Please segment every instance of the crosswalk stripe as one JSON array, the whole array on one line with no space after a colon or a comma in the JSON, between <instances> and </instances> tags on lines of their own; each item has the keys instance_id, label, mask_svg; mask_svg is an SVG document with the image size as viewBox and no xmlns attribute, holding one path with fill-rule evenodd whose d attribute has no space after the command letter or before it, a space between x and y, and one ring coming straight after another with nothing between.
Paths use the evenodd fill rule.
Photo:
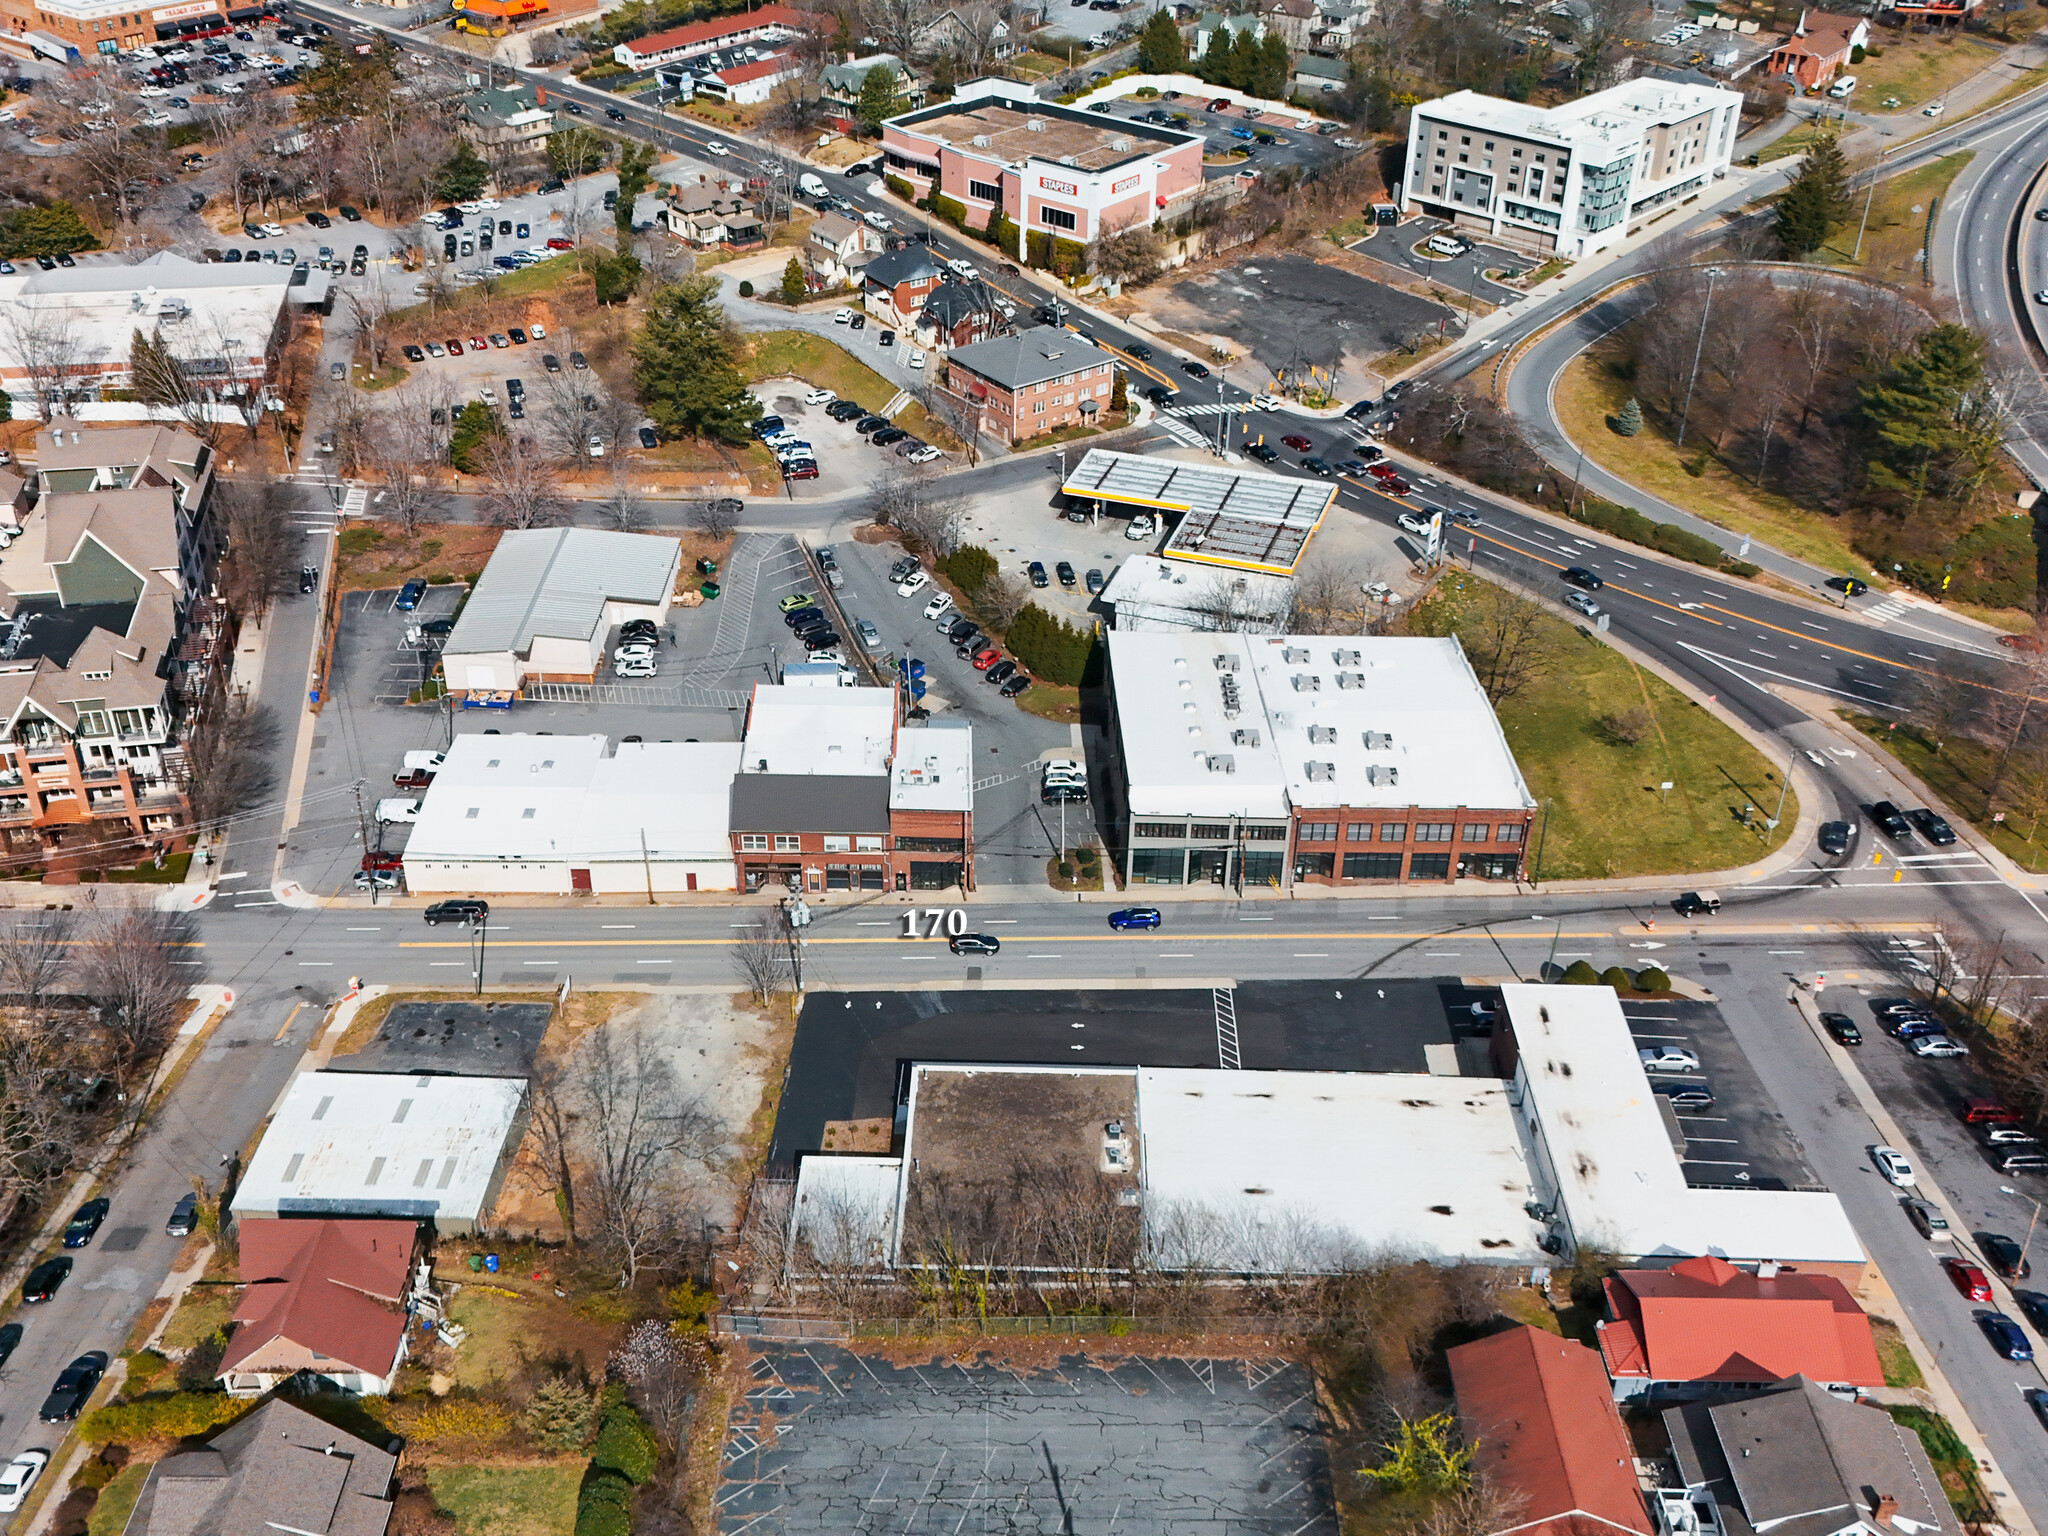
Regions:
<instances>
[{"instance_id":1,"label":"crosswalk stripe","mask_svg":"<svg viewBox=\"0 0 2048 1536\"><path fill-rule=\"evenodd\" d=\"M1169 415L1162 415L1156 418L1157 425L1182 444L1192 447L1209 447L1208 440L1188 426Z\"/></svg>"}]
</instances>

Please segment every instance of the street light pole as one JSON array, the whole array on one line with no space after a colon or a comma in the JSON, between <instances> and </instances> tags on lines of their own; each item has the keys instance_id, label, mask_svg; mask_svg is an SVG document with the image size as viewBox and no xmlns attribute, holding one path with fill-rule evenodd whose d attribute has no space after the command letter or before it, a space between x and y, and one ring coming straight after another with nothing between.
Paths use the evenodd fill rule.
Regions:
<instances>
[{"instance_id":1,"label":"street light pole","mask_svg":"<svg viewBox=\"0 0 2048 1536\"><path fill-rule=\"evenodd\" d=\"M475 995L480 996L482 992L484 963L487 950L488 913L478 919L473 930L473 973L475 981Z\"/></svg>"},{"instance_id":2,"label":"street light pole","mask_svg":"<svg viewBox=\"0 0 2048 1536\"><path fill-rule=\"evenodd\" d=\"M1706 272L1708 279L1708 290L1696 343L1695 355L1690 372L1686 397L1675 447L1682 448L1689 419L1689 409L1703 347L1704 335L1710 313L1715 281L1723 274L1721 268L1707 267Z\"/></svg>"},{"instance_id":3,"label":"street light pole","mask_svg":"<svg viewBox=\"0 0 2048 1536\"><path fill-rule=\"evenodd\" d=\"M2038 1199L2022 1194L2013 1187L2000 1185L2001 1192L2031 1201L2033 1209L2026 1236L2022 1243L2021 1258L2024 1263L2026 1253L2039 1220L2043 1202Z\"/></svg>"}]
</instances>

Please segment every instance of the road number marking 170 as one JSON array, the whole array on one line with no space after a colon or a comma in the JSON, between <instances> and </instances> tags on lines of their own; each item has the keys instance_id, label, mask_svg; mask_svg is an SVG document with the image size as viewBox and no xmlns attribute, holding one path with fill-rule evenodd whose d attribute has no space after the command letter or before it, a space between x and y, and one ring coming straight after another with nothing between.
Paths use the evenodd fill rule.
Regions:
<instances>
[{"instance_id":1,"label":"road number marking 170","mask_svg":"<svg viewBox=\"0 0 2048 1536\"><path fill-rule=\"evenodd\" d=\"M957 936L965 932L965 914L963 909L913 908L900 913L903 928L900 937L916 939L930 939L945 936Z\"/></svg>"}]
</instances>

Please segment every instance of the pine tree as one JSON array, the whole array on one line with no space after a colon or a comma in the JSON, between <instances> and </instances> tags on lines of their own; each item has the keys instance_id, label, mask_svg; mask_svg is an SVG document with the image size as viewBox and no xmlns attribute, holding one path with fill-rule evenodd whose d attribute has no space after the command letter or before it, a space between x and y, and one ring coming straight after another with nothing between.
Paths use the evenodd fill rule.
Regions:
<instances>
[{"instance_id":1,"label":"pine tree","mask_svg":"<svg viewBox=\"0 0 2048 1536\"><path fill-rule=\"evenodd\" d=\"M892 66L878 64L867 71L863 79L856 108L856 115L863 128L871 134L879 135L884 120L903 111L897 74Z\"/></svg>"},{"instance_id":2,"label":"pine tree","mask_svg":"<svg viewBox=\"0 0 2048 1536\"><path fill-rule=\"evenodd\" d=\"M1833 225L1844 220L1850 208L1846 163L1833 137L1823 137L1808 151L1799 174L1788 186L1778 205L1776 233L1788 257L1798 261L1821 247Z\"/></svg>"},{"instance_id":3,"label":"pine tree","mask_svg":"<svg viewBox=\"0 0 2048 1536\"><path fill-rule=\"evenodd\" d=\"M1639 433L1644 423L1640 404L1633 395L1626 402L1617 416L1613 419L1612 430L1624 437L1633 437Z\"/></svg>"},{"instance_id":4,"label":"pine tree","mask_svg":"<svg viewBox=\"0 0 2048 1536\"><path fill-rule=\"evenodd\" d=\"M1253 29L1248 27L1234 33L1230 45L1222 83L1231 89L1248 90L1258 70L1262 45L1252 36Z\"/></svg>"},{"instance_id":5,"label":"pine tree","mask_svg":"<svg viewBox=\"0 0 2048 1536\"><path fill-rule=\"evenodd\" d=\"M1291 59L1284 39L1277 33L1269 33L1259 45L1256 65L1248 87L1253 95L1266 100L1284 100L1291 67Z\"/></svg>"},{"instance_id":6,"label":"pine tree","mask_svg":"<svg viewBox=\"0 0 2048 1536\"><path fill-rule=\"evenodd\" d=\"M732 442L745 442L749 425L759 414L759 405L747 390L727 340L722 307L714 300L719 284L712 274L697 274L659 288L647 301L645 323L632 348L635 388L663 435L695 435Z\"/></svg>"},{"instance_id":7,"label":"pine tree","mask_svg":"<svg viewBox=\"0 0 2048 1536\"><path fill-rule=\"evenodd\" d=\"M1179 73L1185 69L1187 61L1186 47L1172 9L1162 8L1153 12L1140 34L1138 52L1140 68L1146 73L1157 74Z\"/></svg>"},{"instance_id":8,"label":"pine tree","mask_svg":"<svg viewBox=\"0 0 2048 1536\"><path fill-rule=\"evenodd\" d=\"M786 304L794 305L802 301L806 292L806 284L802 266L798 258L792 254L785 267L781 281L781 297Z\"/></svg>"},{"instance_id":9,"label":"pine tree","mask_svg":"<svg viewBox=\"0 0 2048 1536\"><path fill-rule=\"evenodd\" d=\"M1119 370L1115 375L1110 406L1112 411L1120 414L1127 413L1129 408L1126 372Z\"/></svg>"}]
</instances>

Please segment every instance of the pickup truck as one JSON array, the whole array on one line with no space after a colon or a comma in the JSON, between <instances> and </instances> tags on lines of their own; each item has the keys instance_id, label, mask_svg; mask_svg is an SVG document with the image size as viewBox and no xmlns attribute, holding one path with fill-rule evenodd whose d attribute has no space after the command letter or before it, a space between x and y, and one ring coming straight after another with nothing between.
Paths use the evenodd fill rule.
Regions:
<instances>
[{"instance_id":1,"label":"pickup truck","mask_svg":"<svg viewBox=\"0 0 2048 1536\"><path fill-rule=\"evenodd\" d=\"M393 775L393 786L400 790L423 790L430 786L436 776L427 770L415 768Z\"/></svg>"}]
</instances>

